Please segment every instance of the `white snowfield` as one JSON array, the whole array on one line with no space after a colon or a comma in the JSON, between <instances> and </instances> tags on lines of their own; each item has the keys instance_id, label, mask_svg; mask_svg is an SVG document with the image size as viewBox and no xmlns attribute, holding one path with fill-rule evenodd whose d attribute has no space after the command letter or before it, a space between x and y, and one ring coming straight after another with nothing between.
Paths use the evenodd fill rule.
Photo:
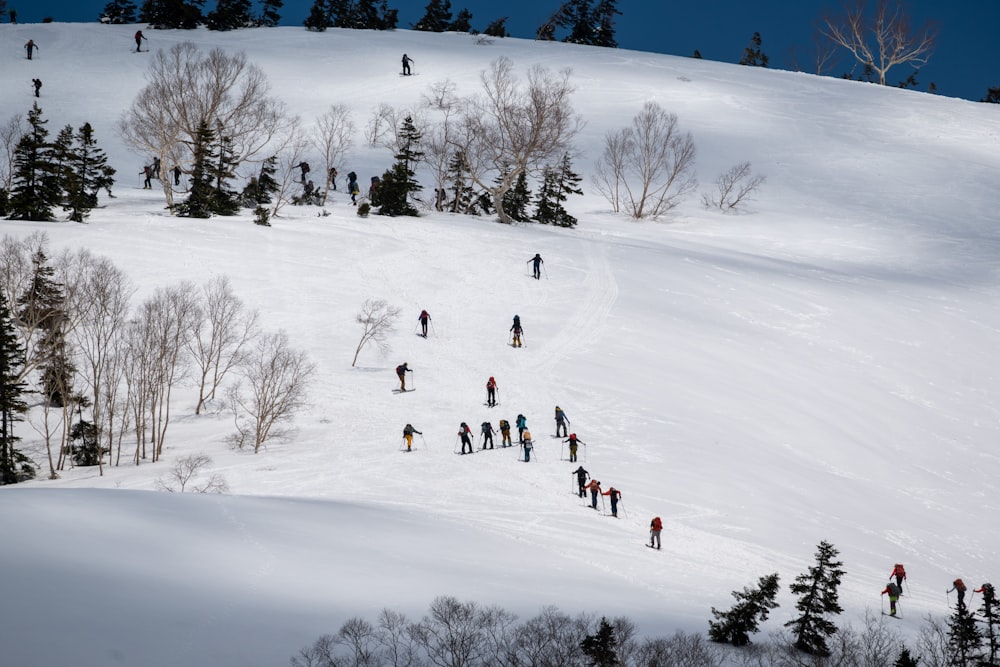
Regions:
<instances>
[{"instance_id":1,"label":"white snowfield","mask_svg":"<svg viewBox=\"0 0 1000 667\"><path fill-rule=\"evenodd\" d=\"M481 44L467 35L271 29L230 32L145 31L153 51L187 39L206 49L244 50L268 74L274 93L309 125L332 104L348 104L359 131L355 147L340 173L356 170L362 185L392 164L389 151L365 146L363 128L379 103L414 109L431 84L450 78L462 96L479 92L479 73L503 55L523 74L533 65L573 69L574 107L586 123L573 160L587 194L567 202L580 225L572 231L429 212L418 218L359 218L341 189L326 207L285 207L270 229L254 225L249 214L200 221L167 216L160 190L141 190L142 157L121 143L115 124L142 86L150 54L130 53L135 26L4 24L0 122L31 107L31 78L45 82L39 102L51 133L89 121L118 172L114 194L83 224L0 221L2 235L48 234L52 250L84 247L111 258L135 280L137 304L159 287L226 275L269 332L284 329L319 369L293 436L254 455L228 447L233 419L221 403L195 417L196 389L189 380L176 390L162 462L70 470L48 481L40 437L27 421L16 425L23 447L40 462L39 480L0 489L1 663L9 665L276 666L353 615L372 619L385 606L419 619L439 594L502 606L527 619L545 606L634 619L644 636L706 631L711 607L729 608L731 592L778 571L783 588L765 631L777 629L795 613L787 584L810 565L820 540L835 544L845 567L840 623L861 625L897 561L910 573L900 632L915 632L921 617L948 614L944 592L957 575L972 585L999 578L1000 288L998 107L835 79L661 55L508 39ZM612 213L590 182L605 134L625 126L649 99L676 114L697 145L699 190L667 220L635 222ZM554 434L553 407L561 405L582 442L580 461L598 481L623 493L619 519L588 509L576 495L564 445ZM524 413L537 443L531 463L520 462L518 447L455 456L458 425L513 419ZM744 159L768 179L747 214L729 217L700 207L700 196L722 172ZM156 492L178 458L206 453L232 490L228 496ZM369 348L349 367L361 330L353 318L369 297L386 299L403 310L386 358ZM394 367L407 360L416 392L397 395ZM662 552L642 547L655 515L664 519ZM400 453L402 428L408 421L421 431L412 453ZM523 321L525 347L506 345L514 313ZM434 318L430 337L414 336L421 308ZM500 406L485 407L485 382L496 376ZM537 251L545 259L543 279L532 280L527 262ZM414 58L415 77L398 76L403 52ZM19 49L30 37L40 45L32 62Z\"/></svg>"}]
</instances>

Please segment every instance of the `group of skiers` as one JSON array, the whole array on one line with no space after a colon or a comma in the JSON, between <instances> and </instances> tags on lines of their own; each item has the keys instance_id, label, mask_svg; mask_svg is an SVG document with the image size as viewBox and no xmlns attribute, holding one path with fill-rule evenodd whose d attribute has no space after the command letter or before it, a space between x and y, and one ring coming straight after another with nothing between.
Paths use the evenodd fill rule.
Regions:
<instances>
[{"instance_id":1,"label":"group of skiers","mask_svg":"<svg viewBox=\"0 0 1000 667\"><path fill-rule=\"evenodd\" d=\"M889 581L880 595L888 595L890 609L889 616L896 617L898 610L897 605L899 598L903 596L903 585L907 577L904 565L896 562L889 576ZM962 579L958 578L952 582L952 587L946 590L946 595L956 591L957 597L957 607L965 608L965 595L967 588ZM987 608L992 608L996 603L995 591L993 585L987 582L972 592L982 594L984 602Z\"/></svg>"}]
</instances>

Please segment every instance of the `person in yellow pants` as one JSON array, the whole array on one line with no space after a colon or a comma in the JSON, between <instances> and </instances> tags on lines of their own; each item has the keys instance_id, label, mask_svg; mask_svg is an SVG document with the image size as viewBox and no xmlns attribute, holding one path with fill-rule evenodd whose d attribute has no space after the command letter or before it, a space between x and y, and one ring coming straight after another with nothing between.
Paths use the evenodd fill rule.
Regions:
<instances>
[{"instance_id":1,"label":"person in yellow pants","mask_svg":"<svg viewBox=\"0 0 1000 667\"><path fill-rule=\"evenodd\" d=\"M407 423L403 430L403 436L406 441L406 451L412 451L412 442L414 433L421 434L423 433L414 428L411 424Z\"/></svg>"}]
</instances>

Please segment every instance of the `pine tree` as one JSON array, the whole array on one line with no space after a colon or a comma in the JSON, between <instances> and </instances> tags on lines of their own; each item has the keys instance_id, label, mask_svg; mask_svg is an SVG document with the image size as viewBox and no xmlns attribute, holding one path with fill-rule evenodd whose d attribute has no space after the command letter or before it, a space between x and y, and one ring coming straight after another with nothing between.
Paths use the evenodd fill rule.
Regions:
<instances>
[{"instance_id":1,"label":"pine tree","mask_svg":"<svg viewBox=\"0 0 1000 667\"><path fill-rule=\"evenodd\" d=\"M100 21L110 24L131 24L136 22L136 14L137 8L134 2L130 0L112 0L105 5Z\"/></svg>"},{"instance_id":2,"label":"pine tree","mask_svg":"<svg viewBox=\"0 0 1000 667\"><path fill-rule=\"evenodd\" d=\"M425 9L425 14L417 23L413 25L413 30L433 32L442 32L446 30L452 19L450 0L430 0Z\"/></svg>"},{"instance_id":3,"label":"pine tree","mask_svg":"<svg viewBox=\"0 0 1000 667\"><path fill-rule=\"evenodd\" d=\"M502 38L509 37L509 33L506 28L506 22L509 17L505 16L504 17L497 19L492 22L484 29L483 34L488 36Z\"/></svg>"},{"instance_id":4,"label":"pine tree","mask_svg":"<svg viewBox=\"0 0 1000 667\"><path fill-rule=\"evenodd\" d=\"M982 635L976 623L975 618L964 604L959 604L948 622L948 646L951 653L951 660L949 664L955 667L979 667L984 656L982 648Z\"/></svg>"},{"instance_id":5,"label":"pine tree","mask_svg":"<svg viewBox=\"0 0 1000 667\"><path fill-rule=\"evenodd\" d=\"M251 0L217 0L216 8L205 16L206 27L211 30L224 31L250 27L254 22L251 16Z\"/></svg>"},{"instance_id":6,"label":"pine tree","mask_svg":"<svg viewBox=\"0 0 1000 667\"><path fill-rule=\"evenodd\" d=\"M395 30L398 23L398 10L389 8L386 0L382 0L379 4L379 19L377 29L382 30Z\"/></svg>"},{"instance_id":7,"label":"pine tree","mask_svg":"<svg viewBox=\"0 0 1000 667\"><path fill-rule=\"evenodd\" d=\"M54 145L48 141L48 131L44 128L48 121L42 119L42 113L36 102L28 115L29 130L19 141L14 151L12 185L8 207L12 219L43 221L54 221L53 209L62 203L62 188L57 166Z\"/></svg>"},{"instance_id":8,"label":"pine tree","mask_svg":"<svg viewBox=\"0 0 1000 667\"><path fill-rule=\"evenodd\" d=\"M713 642L730 643L736 646L744 646L750 643L750 634L758 632L759 623L767 620L769 611L779 606L775 599L779 589L779 575L775 573L759 578L757 587L753 589L744 588L742 592L732 591L736 603L729 611L722 612L713 607L712 613L716 620L709 622L709 637Z\"/></svg>"},{"instance_id":9,"label":"pine tree","mask_svg":"<svg viewBox=\"0 0 1000 667\"><path fill-rule=\"evenodd\" d=\"M792 633L795 638L795 647L806 653L823 656L830 655L826 639L836 633L839 629L825 616L839 614L843 611L839 603L838 587L844 574L842 562L835 560L839 553L833 545L822 540L817 549L815 565L809 568L808 572L799 575L790 587L791 592L799 596L796 608L800 613L798 617L787 622L784 626L792 628Z\"/></svg>"},{"instance_id":10,"label":"pine tree","mask_svg":"<svg viewBox=\"0 0 1000 667\"><path fill-rule=\"evenodd\" d=\"M216 137L204 119L199 125L193 149L193 161L191 177L191 185L188 197L184 202L178 203L175 207L177 215L183 217L208 218L212 215L213 181L211 171L211 147Z\"/></svg>"},{"instance_id":11,"label":"pine tree","mask_svg":"<svg viewBox=\"0 0 1000 667\"><path fill-rule=\"evenodd\" d=\"M619 663L616 649L617 643L613 628L603 616L597 632L592 635L587 635L581 642L580 647L582 651L588 658L590 667L617 667Z\"/></svg>"},{"instance_id":12,"label":"pine tree","mask_svg":"<svg viewBox=\"0 0 1000 667\"><path fill-rule=\"evenodd\" d=\"M327 0L315 0L307 17L302 23L308 30L320 32L324 31L332 25L337 25L331 23L331 18L328 9L328 4ZM347 27L349 26L338 25L335 27Z\"/></svg>"},{"instance_id":13,"label":"pine tree","mask_svg":"<svg viewBox=\"0 0 1000 667\"><path fill-rule=\"evenodd\" d=\"M407 116L400 127L399 142L400 148L394 157L397 162L383 176L379 185L379 214L392 216L403 215L415 216L419 213L409 200L413 194L422 190L422 186L415 180L415 166L424 157L419 148L422 135L415 127L411 117Z\"/></svg>"},{"instance_id":14,"label":"pine tree","mask_svg":"<svg viewBox=\"0 0 1000 667\"><path fill-rule=\"evenodd\" d=\"M446 182L451 184L450 191L453 199L444 207L453 213L468 213L472 202L472 188L469 182L469 172L464 153L459 151L455 153L449 163L446 175Z\"/></svg>"},{"instance_id":15,"label":"pine tree","mask_svg":"<svg viewBox=\"0 0 1000 667\"><path fill-rule=\"evenodd\" d=\"M986 96L979 101L985 103L989 103L1000 104L1000 86L988 88Z\"/></svg>"},{"instance_id":16,"label":"pine tree","mask_svg":"<svg viewBox=\"0 0 1000 667\"><path fill-rule=\"evenodd\" d=\"M223 135L213 144L210 154L209 173L211 177L213 186L211 211L215 214L226 216L236 215L239 211L239 202L237 193L232 189L230 182L235 176L235 170L240 158L235 155L231 138Z\"/></svg>"},{"instance_id":17,"label":"pine tree","mask_svg":"<svg viewBox=\"0 0 1000 667\"><path fill-rule=\"evenodd\" d=\"M27 387L19 378L24 365L24 353L18 339L11 312L2 289L0 292L0 485L12 484L35 477L35 469L32 463L16 446L20 439L15 436L13 428L15 423L22 420L21 415L27 412L27 403L22 399Z\"/></svg>"},{"instance_id":18,"label":"pine tree","mask_svg":"<svg viewBox=\"0 0 1000 667\"><path fill-rule=\"evenodd\" d=\"M593 42L594 46L599 46L617 49L618 45L615 39L614 17L622 14L617 8L617 0L600 0L594 11L595 23L595 32Z\"/></svg>"},{"instance_id":19,"label":"pine tree","mask_svg":"<svg viewBox=\"0 0 1000 667\"><path fill-rule=\"evenodd\" d=\"M76 133L68 162L64 166L64 176L65 202L63 208L70 212L69 220L83 222L98 202L98 193L104 189L110 194L116 170L107 165L107 157L103 150L97 146L92 126L86 122Z\"/></svg>"},{"instance_id":20,"label":"pine tree","mask_svg":"<svg viewBox=\"0 0 1000 667\"><path fill-rule=\"evenodd\" d=\"M564 42L585 45L594 45L596 32L589 0L571 0L566 3L570 34L563 39Z\"/></svg>"},{"instance_id":21,"label":"pine tree","mask_svg":"<svg viewBox=\"0 0 1000 667\"><path fill-rule=\"evenodd\" d=\"M327 0L326 4L330 27L345 28L358 28L355 9L352 0Z\"/></svg>"},{"instance_id":22,"label":"pine tree","mask_svg":"<svg viewBox=\"0 0 1000 667\"><path fill-rule=\"evenodd\" d=\"M140 10L139 22L149 24L152 29L196 29L203 21L201 8L205 0L144 0Z\"/></svg>"},{"instance_id":23,"label":"pine tree","mask_svg":"<svg viewBox=\"0 0 1000 667\"><path fill-rule=\"evenodd\" d=\"M342 27L351 27L359 29L386 30L392 30L396 28L398 17L398 10L388 8L387 0L358 0L353 5L353 11L355 16L354 25Z\"/></svg>"},{"instance_id":24,"label":"pine tree","mask_svg":"<svg viewBox=\"0 0 1000 667\"><path fill-rule=\"evenodd\" d=\"M458 12L456 17L446 28L447 31L464 33L472 33L473 31L471 24L473 15L468 9L464 8Z\"/></svg>"},{"instance_id":25,"label":"pine tree","mask_svg":"<svg viewBox=\"0 0 1000 667\"><path fill-rule=\"evenodd\" d=\"M900 654L895 662L894 661L893 667L919 667L919 658L914 658L908 649L904 646L901 650Z\"/></svg>"},{"instance_id":26,"label":"pine tree","mask_svg":"<svg viewBox=\"0 0 1000 667\"><path fill-rule=\"evenodd\" d=\"M577 219L568 213L563 204L570 194L582 194L579 183L582 179L579 175L572 171L570 157L565 153L558 168L547 167L543 172L543 182L537 200L537 204L534 219L543 224L552 224L565 227L571 227L577 224Z\"/></svg>"},{"instance_id":27,"label":"pine tree","mask_svg":"<svg viewBox=\"0 0 1000 667\"><path fill-rule=\"evenodd\" d=\"M280 188L275 176L277 169L277 156L271 156L262 163L259 175L251 177L241 196L241 201L244 206L251 207L271 203Z\"/></svg>"},{"instance_id":28,"label":"pine tree","mask_svg":"<svg viewBox=\"0 0 1000 667\"><path fill-rule=\"evenodd\" d=\"M519 222L527 222L530 218L527 209L531 201L532 194L528 186L526 175L524 171L520 172L513 188L509 189L502 197L503 205L504 210L508 213L512 220Z\"/></svg>"},{"instance_id":29,"label":"pine tree","mask_svg":"<svg viewBox=\"0 0 1000 667\"><path fill-rule=\"evenodd\" d=\"M277 27L280 21L280 11L283 7L283 0L263 0L262 5L262 11L260 16L257 21L257 25L264 27Z\"/></svg>"},{"instance_id":30,"label":"pine tree","mask_svg":"<svg viewBox=\"0 0 1000 667\"><path fill-rule=\"evenodd\" d=\"M742 57L739 62L740 65L764 67L767 67L769 60L768 56L761 51L762 38L759 32L755 32L750 43L745 49Z\"/></svg>"}]
</instances>

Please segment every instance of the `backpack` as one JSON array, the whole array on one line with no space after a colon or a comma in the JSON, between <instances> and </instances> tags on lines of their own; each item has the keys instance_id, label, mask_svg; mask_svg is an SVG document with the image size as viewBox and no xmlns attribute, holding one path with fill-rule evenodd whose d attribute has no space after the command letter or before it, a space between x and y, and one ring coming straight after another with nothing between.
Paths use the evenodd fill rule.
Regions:
<instances>
[{"instance_id":1,"label":"backpack","mask_svg":"<svg viewBox=\"0 0 1000 667\"><path fill-rule=\"evenodd\" d=\"M483 433L487 433L491 431L492 429L490 422L483 422L481 426Z\"/></svg>"},{"instance_id":2,"label":"backpack","mask_svg":"<svg viewBox=\"0 0 1000 667\"><path fill-rule=\"evenodd\" d=\"M519 315L515 315L513 319L513 325L516 327L520 327L520 320Z\"/></svg>"},{"instance_id":3,"label":"backpack","mask_svg":"<svg viewBox=\"0 0 1000 667\"><path fill-rule=\"evenodd\" d=\"M651 530L662 530L662 522L660 517L655 517L651 523Z\"/></svg>"},{"instance_id":4,"label":"backpack","mask_svg":"<svg viewBox=\"0 0 1000 667\"><path fill-rule=\"evenodd\" d=\"M403 431L404 435L410 435L412 434L414 430L412 426L413 425L408 424L404 427Z\"/></svg>"},{"instance_id":5,"label":"backpack","mask_svg":"<svg viewBox=\"0 0 1000 667\"><path fill-rule=\"evenodd\" d=\"M571 433L569 436L569 440L571 444L576 444L577 440L577 437L575 433Z\"/></svg>"},{"instance_id":6,"label":"backpack","mask_svg":"<svg viewBox=\"0 0 1000 667\"><path fill-rule=\"evenodd\" d=\"M348 175L348 180L351 181L355 181L357 180L357 176L355 172L351 171Z\"/></svg>"},{"instance_id":7,"label":"backpack","mask_svg":"<svg viewBox=\"0 0 1000 667\"><path fill-rule=\"evenodd\" d=\"M499 422L499 426L501 430L509 430L509 423L505 420L500 420Z\"/></svg>"},{"instance_id":8,"label":"backpack","mask_svg":"<svg viewBox=\"0 0 1000 667\"><path fill-rule=\"evenodd\" d=\"M956 589L961 591L965 591L966 587L963 581L959 578L954 581L953 584Z\"/></svg>"},{"instance_id":9,"label":"backpack","mask_svg":"<svg viewBox=\"0 0 1000 667\"><path fill-rule=\"evenodd\" d=\"M894 582L887 585L890 596L896 597L900 596L902 592L900 587Z\"/></svg>"}]
</instances>

